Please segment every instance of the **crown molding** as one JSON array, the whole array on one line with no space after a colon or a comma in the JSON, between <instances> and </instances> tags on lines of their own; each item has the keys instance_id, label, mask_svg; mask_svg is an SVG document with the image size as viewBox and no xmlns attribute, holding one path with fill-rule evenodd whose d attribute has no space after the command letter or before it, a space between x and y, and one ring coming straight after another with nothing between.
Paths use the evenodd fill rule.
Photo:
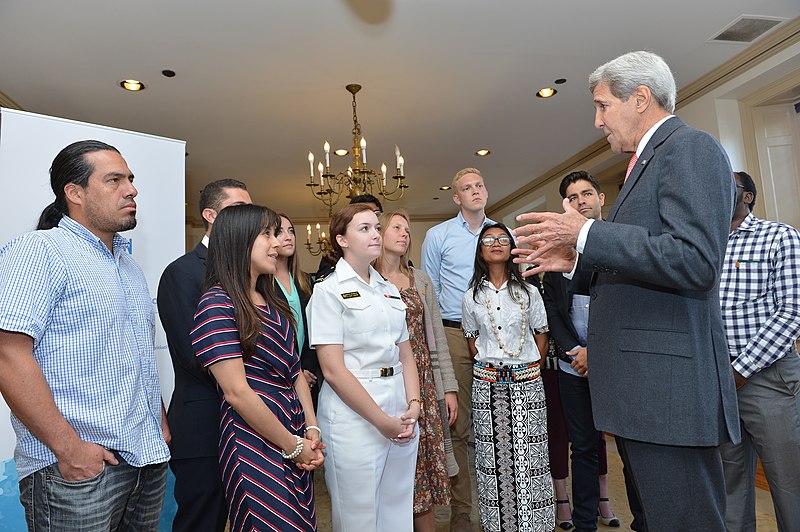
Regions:
<instances>
[{"instance_id":1,"label":"crown molding","mask_svg":"<svg viewBox=\"0 0 800 532\"><path fill-rule=\"evenodd\" d=\"M0 90L0 107L3 107L18 110L25 110L21 106Z\"/></svg>"}]
</instances>

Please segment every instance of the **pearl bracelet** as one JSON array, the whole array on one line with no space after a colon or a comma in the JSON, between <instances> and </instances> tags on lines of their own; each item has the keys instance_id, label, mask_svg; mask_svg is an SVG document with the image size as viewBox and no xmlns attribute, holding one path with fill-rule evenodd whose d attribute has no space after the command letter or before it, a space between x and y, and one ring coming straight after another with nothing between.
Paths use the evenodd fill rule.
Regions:
<instances>
[{"instance_id":1,"label":"pearl bracelet","mask_svg":"<svg viewBox=\"0 0 800 532\"><path fill-rule=\"evenodd\" d=\"M295 435L296 440L297 444L295 450L289 454L286 454L282 449L281 454L284 459L292 460L301 454L303 447L303 438L299 436Z\"/></svg>"},{"instance_id":2,"label":"pearl bracelet","mask_svg":"<svg viewBox=\"0 0 800 532\"><path fill-rule=\"evenodd\" d=\"M321 437L321 431L319 427L312 425L310 425L306 427L304 433L307 433L308 431L313 429L317 431Z\"/></svg>"}]
</instances>

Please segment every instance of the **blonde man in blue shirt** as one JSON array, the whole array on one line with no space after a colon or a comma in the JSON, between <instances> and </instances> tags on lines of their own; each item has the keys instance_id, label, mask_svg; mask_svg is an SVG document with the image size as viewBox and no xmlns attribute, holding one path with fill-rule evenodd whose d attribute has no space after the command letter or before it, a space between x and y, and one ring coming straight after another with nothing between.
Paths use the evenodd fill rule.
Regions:
<instances>
[{"instance_id":1,"label":"blonde man in blue shirt","mask_svg":"<svg viewBox=\"0 0 800 532\"><path fill-rule=\"evenodd\" d=\"M451 478L451 531L471 530L470 515L472 508L472 489L469 470L467 445L471 420L472 360L461 328L461 303L472 275L478 236L485 225L495 223L484 215L489 195L480 171L475 168L464 168L456 173L452 181L453 201L460 209L457 216L435 226L428 231L422 245L421 268L431 277L441 309L442 319L456 377L459 384L458 399L458 415L452 430L453 450L459 469L458 475Z\"/></svg>"}]
</instances>

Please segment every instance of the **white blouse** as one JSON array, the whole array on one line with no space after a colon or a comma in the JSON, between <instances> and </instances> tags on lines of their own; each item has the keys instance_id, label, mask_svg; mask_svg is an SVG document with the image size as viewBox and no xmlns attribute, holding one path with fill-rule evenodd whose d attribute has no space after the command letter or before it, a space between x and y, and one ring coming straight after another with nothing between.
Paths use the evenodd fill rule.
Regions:
<instances>
[{"instance_id":1,"label":"white blouse","mask_svg":"<svg viewBox=\"0 0 800 532\"><path fill-rule=\"evenodd\" d=\"M507 281L497 290L488 280L484 280L478 293L477 302L473 299L473 288L468 289L462 300L462 327L466 338L476 338L475 344L478 352L477 362L508 365L522 365L538 361L541 357L532 335L548 332L547 318L542 298L536 288L524 282L522 288L514 287L517 302L511 298ZM523 332L523 314L525 323L525 329ZM528 291L529 299L522 290ZM520 345L524 337L521 352Z\"/></svg>"}]
</instances>

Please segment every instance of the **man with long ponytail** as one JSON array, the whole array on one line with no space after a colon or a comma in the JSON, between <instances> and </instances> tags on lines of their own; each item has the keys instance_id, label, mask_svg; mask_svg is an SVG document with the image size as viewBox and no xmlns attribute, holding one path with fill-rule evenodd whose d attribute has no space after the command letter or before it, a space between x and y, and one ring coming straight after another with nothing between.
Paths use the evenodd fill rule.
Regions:
<instances>
[{"instance_id":1,"label":"man with long ponytail","mask_svg":"<svg viewBox=\"0 0 800 532\"><path fill-rule=\"evenodd\" d=\"M157 531L165 492L169 434L164 415L154 351L154 314L144 273L128 252L128 240L118 234L136 227L135 178L117 149L103 142L90 140L71 143L55 157L49 173L55 200L43 210L36 230L18 237L0 249L0 391L10 408L17 441L15 459L28 530L113 531Z\"/></svg>"}]
</instances>

